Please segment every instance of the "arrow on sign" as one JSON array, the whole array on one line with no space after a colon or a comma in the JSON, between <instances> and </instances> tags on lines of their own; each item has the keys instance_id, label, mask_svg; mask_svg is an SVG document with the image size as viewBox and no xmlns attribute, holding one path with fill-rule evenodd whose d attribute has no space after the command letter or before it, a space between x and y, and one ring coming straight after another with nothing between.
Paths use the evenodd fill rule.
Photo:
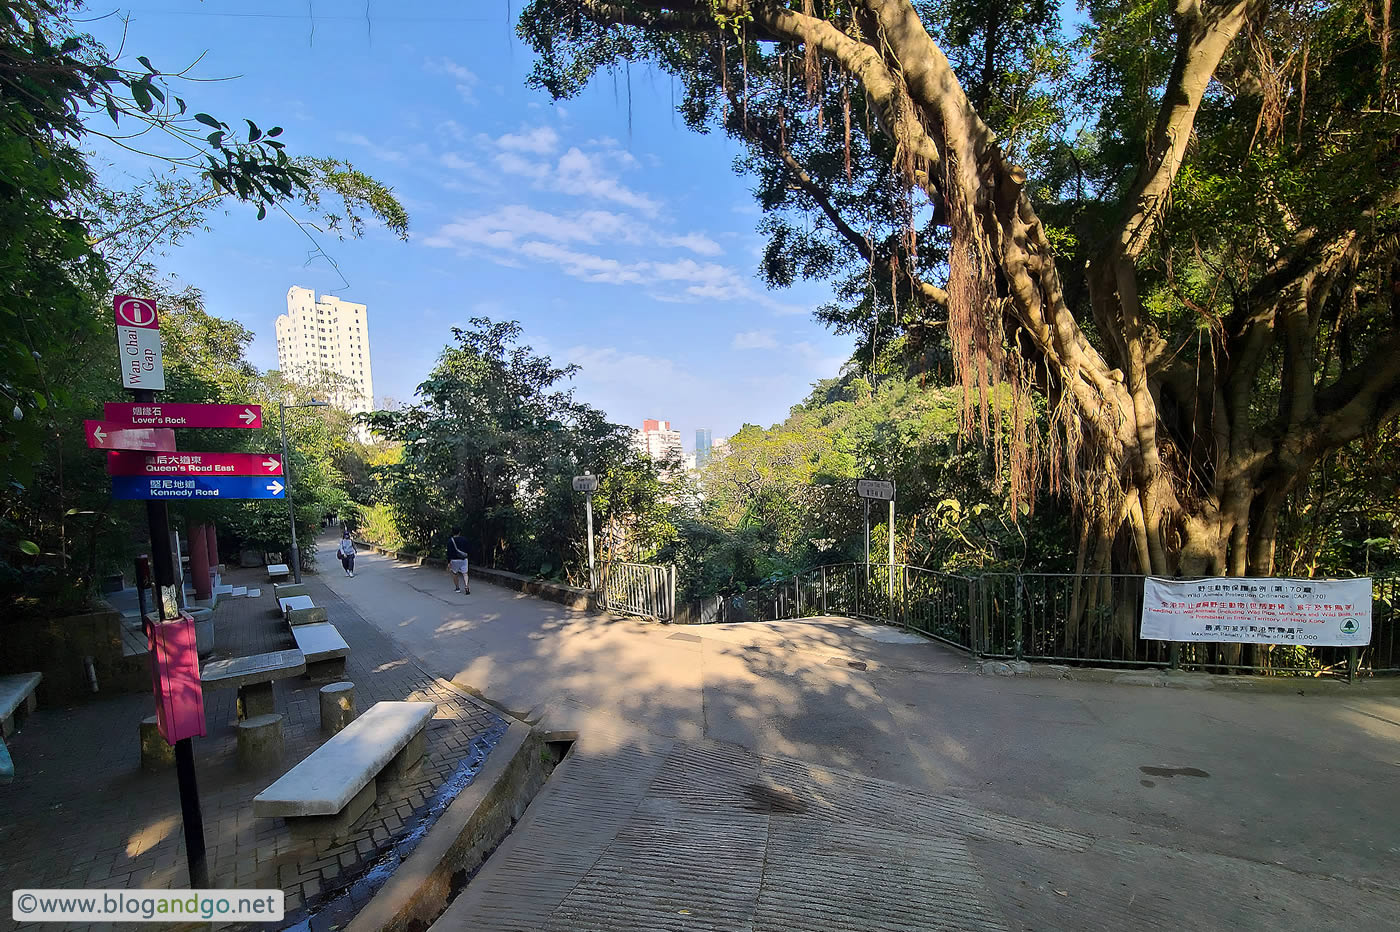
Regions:
<instances>
[{"instance_id":1,"label":"arrow on sign","mask_svg":"<svg viewBox=\"0 0 1400 932\"><path fill-rule=\"evenodd\" d=\"M239 418L243 420L247 425L251 425L258 416L250 408L245 408L244 412L239 415Z\"/></svg>"},{"instance_id":2,"label":"arrow on sign","mask_svg":"<svg viewBox=\"0 0 1400 932\"><path fill-rule=\"evenodd\" d=\"M100 426L94 428L93 433L94 438L98 441L99 444L104 443L107 437L106 431L105 433Z\"/></svg>"},{"instance_id":3,"label":"arrow on sign","mask_svg":"<svg viewBox=\"0 0 1400 932\"><path fill-rule=\"evenodd\" d=\"M278 470L281 464L278 461L270 459L265 459L261 464L270 471L274 472Z\"/></svg>"},{"instance_id":4,"label":"arrow on sign","mask_svg":"<svg viewBox=\"0 0 1400 932\"><path fill-rule=\"evenodd\" d=\"M265 487L275 495L280 495L285 487L279 481L275 480Z\"/></svg>"}]
</instances>

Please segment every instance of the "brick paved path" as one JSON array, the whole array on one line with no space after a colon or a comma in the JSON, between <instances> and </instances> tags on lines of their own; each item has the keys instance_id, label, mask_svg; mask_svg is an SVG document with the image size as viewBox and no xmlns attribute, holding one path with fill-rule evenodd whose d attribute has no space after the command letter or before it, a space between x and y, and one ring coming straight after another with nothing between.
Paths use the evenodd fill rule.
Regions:
<instances>
[{"instance_id":1,"label":"brick paved path","mask_svg":"<svg viewBox=\"0 0 1400 932\"><path fill-rule=\"evenodd\" d=\"M503 722L492 710L431 675L312 574L306 580L310 593L351 647L346 678L355 683L359 711L381 700L433 701L439 706L428 728L429 750L419 771L384 791L355 834L340 844L293 842L281 820L253 817L251 798L320 745L318 687L300 678L275 683L277 709L284 714L286 750L283 765L266 774L248 775L236 770L235 689L206 693L207 736L194 742L212 886L283 889L288 912L315 904L351 880L415 822L434 792L480 742L489 741ZM17 764L16 782L0 791L0 872L6 890L25 887L183 888L189 886L175 773L146 774L139 767L138 723L154 710L149 695L106 696L69 708L41 708L10 744ZM215 657L238 656L295 647L261 570L232 570L224 581L263 587L260 598L224 598L215 613ZM20 928L10 921L5 907L5 927Z\"/></svg>"}]
</instances>

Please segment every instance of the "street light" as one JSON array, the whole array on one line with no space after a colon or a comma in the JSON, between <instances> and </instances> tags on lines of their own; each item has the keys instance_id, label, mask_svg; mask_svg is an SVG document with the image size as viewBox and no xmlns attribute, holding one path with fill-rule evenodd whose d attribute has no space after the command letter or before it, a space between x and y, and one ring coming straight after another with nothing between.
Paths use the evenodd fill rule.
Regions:
<instances>
[{"instance_id":1,"label":"street light","mask_svg":"<svg viewBox=\"0 0 1400 932\"><path fill-rule=\"evenodd\" d=\"M299 551L296 536L295 517L292 493L291 464L285 427L286 419L285 413L290 408L321 407L329 406L329 402L314 400L297 404L279 403L279 422L284 470L286 499L288 508L291 534L291 563L294 581L299 584L303 581L301 577Z\"/></svg>"}]
</instances>

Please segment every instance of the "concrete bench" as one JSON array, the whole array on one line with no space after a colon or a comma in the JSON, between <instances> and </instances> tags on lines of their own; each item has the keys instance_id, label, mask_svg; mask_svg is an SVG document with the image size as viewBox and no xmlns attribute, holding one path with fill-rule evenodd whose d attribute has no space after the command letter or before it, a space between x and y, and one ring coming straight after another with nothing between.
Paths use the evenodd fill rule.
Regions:
<instances>
[{"instance_id":1,"label":"concrete bench","mask_svg":"<svg viewBox=\"0 0 1400 932\"><path fill-rule=\"evenodd\" d=\"M299 651L305 656L307 673L312 682L321 683L334 682L344 678L346 659L350 652L350 648L333 624L319 623L293 626L291 630Z\"/></svg>"},{"instance_id":2,"label":"concrete bench","mask_svg":"<svg viewBox=\"0 0 1400 932\"><path fill-rule=\"evenodd\" d=\"M13 760L3 739L15 733L28 715L37 708L36 689L42 679L42 672L29 673L0 676L0 785L6 785L12 782L14 771Z\"/></svg>"},{"instance_id":3,"label":"concrete bench","mask_svg":"<svg viewBox=\"0 0 1400 932\"><path fill-rule=\"evenodd\" d=\"M287 583L274 583L272 587L274 592L274 597L278 599L287 598L295 596L309 596L305 583Z\"/></svg>"},{"instance_id":4,"label":"concrete bench","mask_svg":"<svg viewBox=\"0 0 1400 932\"><path fill-rule=\"evenodd\" d=\"M293 626L328 622L328 616L325 608L315 606L310 596L302 595L277 599L285 621Z\"/></svg>"},{"instance_id":5,"label":"concrete bench","mask_svg":"<svg viewBox=\"0 0 1400 932\"><path fill-rule=\"evenodd\" d=\"M425 727L436 707L431 702L380 701L254 798L252 811L256 817L284 817L294 838L343 837L375 802L378 778L392 780L414 768L426 749Z\"/></svg>"},{"instance_id":6,"label":"concrete bench","mask_svg":"<svg viewBox=\"0 0 1400 932\"><path fill-rule=\"evenodd\" d=\"M28 713L32 712L38 707L35 692L42 679L42 673L38 672L0 676L0 738L11 736L23 722Z\"/></svg>"},{"instance_id":7,"label":"concrete bench","mask_svg":"<svg viewBox=\"0 0 1400 932\"><path fill-rule=\"evenodd\" d=\"M267 567L269 577L271 581L284 580L291 575L291 570L287 564L270 564Z\"/></svg>"},{"instance_id":8,"label":"concrete bench","mask_svg":"<svg viewBox=\"0 0 1400 932\"><path fill-rule=\"evenodd\" d=\"M307 660L300 650L285 650L212 662L205 665L201 671L201 680L203 688L238 688L238 719L243 720L251 717L276 712L272 683L276 680L300 675L306 671Z\"/></svg>"}]
</instances>

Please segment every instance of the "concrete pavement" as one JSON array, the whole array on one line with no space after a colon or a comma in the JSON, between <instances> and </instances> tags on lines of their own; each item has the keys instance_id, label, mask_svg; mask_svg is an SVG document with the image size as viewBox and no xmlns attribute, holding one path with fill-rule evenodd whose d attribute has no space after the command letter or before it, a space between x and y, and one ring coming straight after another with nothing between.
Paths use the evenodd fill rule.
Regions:
<instances>
[{"instance_id":1,"label":"concrete pavement","mask_svg":"<svg viewBox=\"0 0 1400 932\"><path fill-rule=\"evenodd\" d=\"M453 593L447 574L364 554L353 580L326 574L332 587L436 673L516 711L544 714L551 727L578 729L581 740L521 824L443 918L440 927L652 929L1221 927L1391 928L1400 912L1400 816L1394 804L1400 771L1400 700L1357 689L1338 696L1187 691L1056 680L978 676L961 655L895 630L842 619L687 628L588 615L478 582L469 598Z\"/></svg>"}]
</instances>

